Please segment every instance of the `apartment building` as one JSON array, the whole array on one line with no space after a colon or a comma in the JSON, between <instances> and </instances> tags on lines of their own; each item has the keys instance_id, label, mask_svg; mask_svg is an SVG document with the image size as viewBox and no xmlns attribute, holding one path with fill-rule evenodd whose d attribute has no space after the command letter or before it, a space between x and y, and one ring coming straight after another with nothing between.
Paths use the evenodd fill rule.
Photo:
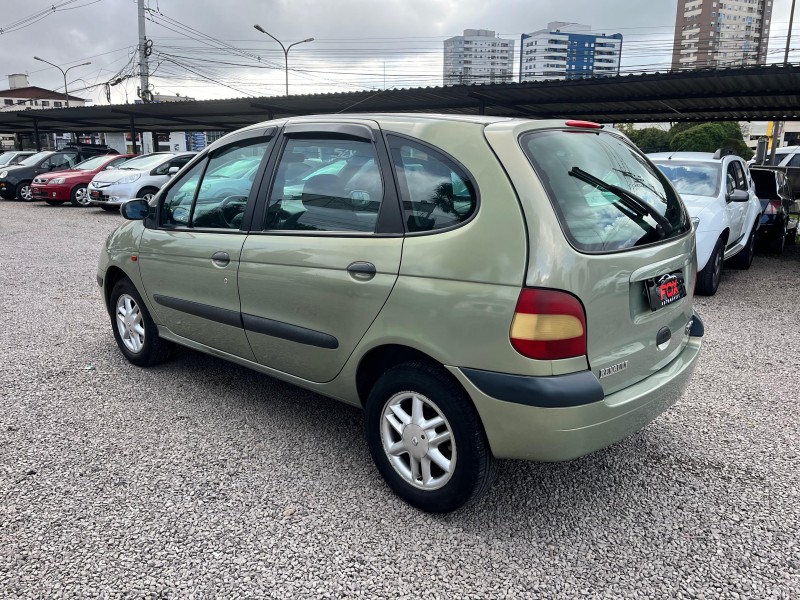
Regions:
<instances>
[{"instance_id":1,"label":"apartment building","mask_svg":"<svg viewBox=\"0 0 800 600\"><path fill-rule=\"evenodd\" d=\"M450 38L444 41L444 68L443 73L444 85L471 84L489 84L513 81L514 40L500 38L493 30L473 29L465 29L463 35Z\"/></svg>"},{"instance_id":2,"label":"apartment building","mask_svg":"<svg viewBox=\"0 0 800 600\"><path fill-rule=\"evenodd\" d=\"M765 64L766 60L773 0L678 0L675 28L672 63L672 70L725 67Z\"/></svg>"},{"instance_id":3,"label":"apartment building","mask_svg":"<svg viewBox=\"0 0 800 600\"><path fill-rule=\"evenodd\" d=\"M593 33L590 26L576 23L558 22L549 22L547 28L521 35L520 70L520 81L533 81L553 79L564 80L609 76L619 74L623 36L619 33L611 35Z\"/></svg>"}]
</instances>

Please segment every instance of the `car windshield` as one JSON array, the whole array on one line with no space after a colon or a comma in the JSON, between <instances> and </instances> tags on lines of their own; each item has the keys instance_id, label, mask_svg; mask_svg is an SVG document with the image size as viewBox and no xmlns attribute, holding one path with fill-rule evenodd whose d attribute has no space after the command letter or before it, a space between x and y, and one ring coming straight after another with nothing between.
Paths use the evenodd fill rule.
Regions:
<instances>
[{"instance_id":1,"label":"car windshield","mask_svg":"<svg viewBox=\"0 0 800 600\"><path fill-rule=\"evenodd\" d=\"M5 152L7 153L0 154L0 166L6 165L16 156L16 152Z\"/></svg>"},{"instance_id":2,"label":"car windshield","mask_svg":"<svg viewBox=\"0 0 800 600\"><path fill-rule=\"evenodd\" d=\"M121 169L146 170L159 165L166 160L172 158L175 154L167 153L161 153L157 154L152 154L134 158L121 164L116 168Z\"/></svg>"},{"instance_id":3,"label":"car windshield","mask_svg":"<svg viewBox=\"0 0 800 600\"><path fill-rule=\"evenodd\" d=\"M103 155L93 157L83 161L74 166L73 169L80 170L88 171L92 171L102 166L109 161L109 156Z\"/></svg>"},{"instance_id":4,"label":"car windshield","mask_svg":"<svg viewBox=\"0 0 800 600\"><path fill-rule=\"evenodd\" d=\"M32 166L37 164L40 160L54 153L51 151L43 151L37 153L30 156L24 160L18 163L18 165L25 166Z\"/></svg>"},{"instance_id":5,"label":"car windshield","mask_svg":"<svg viewBox=\"0 0 800 600\"><path fill-rule=\"evenodd\" d=\"M635 148L616 135L601 131L547 130L531 132L522 136L520 140L523 149L548 192L565 234L572 245L580 251L598 253L618 251L654 243L681 235L689 230L690 224L683 205L663 175Z\"/></svg>"},{"instance_id":6,"label":"car windshield","mask_svg":"<svg viewBox=\"0 0 800 600\"><path fill-rule=\"evenodd\" d=\"M716 197L719 193L721 181L721 171L720 164L716 162L666 160L654 162L667 177L681 195L690 195Z\"/></svg>"}]
</instances>

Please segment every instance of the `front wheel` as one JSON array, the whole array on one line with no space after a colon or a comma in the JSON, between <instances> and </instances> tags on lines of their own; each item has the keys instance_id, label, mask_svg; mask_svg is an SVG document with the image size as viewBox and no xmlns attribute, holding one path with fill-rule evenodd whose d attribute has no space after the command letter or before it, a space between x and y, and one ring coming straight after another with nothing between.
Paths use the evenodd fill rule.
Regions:
<instances>
[{"instance_id":1,"label":"front wheel","mask_svg":"<svg viewBox=\"0 0 800 600\"><path fill-rule=\"evenodd\" d=\"M723 238L719 238L706 265L698 274L696 286L696 291L698 295L713 296L718 289L723 267L724 247L724 242Z\"/></svg>"},{"instance_id":2,"label":"front wheel","mask_svg":"<svg viewBox=\"0 0 800 600\"><path fill-rule=\"evenodd\" d=\"M74 187L71 192L70 196L70 200L73 206L80 207L89 207L91 204L87 189L87 185L82 184Z\"/></svg>"},{"instance_id":3,"label":"front wheel","mask_svg":"<svg viewBox=\"0 0 800 600\"><path fill-rule=\"evenodd\" d=\"M370 393L366 408L367 440L372 457L381 475L397 495L416 508L433 513L451 512L487 493L497 474L497 464L490 450L480 420L467 394L439 368L419 361L393 367L380 377Z\"/></svg>"},{"instance_id":4,"label":"front wheel","mask_svg":"<svg viewBox=\"0 0 800 600\"><path fill-rule=\"evenodd\" d=\"M158 192L157 188L150 187L146 187L139 191L136 197L144 200L149 203L153 196Z\"/></svg>"},{"instance_id":5,"label":"front wheel","mask_svg":"<svg viewBox=\"0 0 800 600\"><path fill-rule=\"evenodd\" d=\"M133 284L129 279L122 279L115 284L110 297L109 304L113 331L115 339L123 355L132 363L138 366L147 367L154 365L166 359L172 350L172 344L160 338L155 324L145 306L140 295Z\"/></svg>"},{"instance_id":6,"label":"front wheel","mask_svg":"<svg viewBox=\"0 0 800 600\"><path fill-rule=\"evenodd\" d=\"M30 183L24 182L17 187L16 192L16 196L21 200L26 202L30 202L34 200L34 199Z\"/></svg>"}]
</instances>

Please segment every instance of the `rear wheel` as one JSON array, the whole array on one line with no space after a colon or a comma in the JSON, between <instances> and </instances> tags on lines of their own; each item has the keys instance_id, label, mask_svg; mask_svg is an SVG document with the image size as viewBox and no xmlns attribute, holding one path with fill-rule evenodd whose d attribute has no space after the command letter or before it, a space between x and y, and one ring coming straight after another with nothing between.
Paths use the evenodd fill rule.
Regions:
<instances>
[{"instance_id":1,"label":"rear wheel","mask_svg":"<svg viewBox=\"0 0 800 600\"><path fill-rule=\"evenodd\" d=\"M737 254L729 260L729 264L734 268L744 270L749 269L752 264L755 253L755 245L756 241L755 237L756 231L756 227L754 223L744 248Z\"/></svg>"},{"instance_id":2,"label":"rear wheel","mask_svg":"<svg viewBox=\"0 0 800 600\"><path fill-rule=\"evenodd\" d=\"M374 462L384 479L397 495L413 506L424 511L439 513L449 512L479 498L487 492L497 475L497 464L490 450L480 420L467 394L439 368L422 362L412 362L393 367L381 376L371 391L366 406L367 439Z\"/></svg>"},{"instance_id":3,"label":"rear wheel","mask_svg":"<svg viewBox=\"0 0 800 600\"><path fill-rule=\"evenodd\" d=\"M115 284L110 297L109 304L113 331L115 339L123 355L132 363L138 366L145 367L151 366L163 361L168 357L173 347L171 343L159 338L157 328L133 283L128 278L123 278Z\"/></svg>"},{"instance_id":4,"label":"rear wheel","mask_svg":"<svg viewBox=\"0 0 800 600\"><path fill-rule=\"evenodd\" d=\"M22 182L17 186L16 190L16 194L17 198L21 200L26 202L30 202L34 200L30 182Z\"/></svg>"},{"instance_id":5,"label":"rear wheel","mask_svg":"<svg viewBox=\"0 0 800 600\"><path fill-rule=\"evenodd\" d=\"M718 288L723 267L724 245L724 238L719 238L705 267L699 272L696 287L696 291L698 295L713 296Z\"/></svg>"},{"instance_id":6,"label":"rear wheel","mask_svg":"<svg viewBox=\"0 0 800 600\"><path fill-rule=\"evenodd\" d=\"M787 222L784 221L783 225L777 235L772 239L768 241L765 247L767 252L775 254L780 254L783 252L786 240L788 234L787 229Z\"/></svg>"},{"instance_id":7,"label":"rear wheel","mask_svg":"<svg viewBox=\"0 0 800 600\"><path fill-rule=\"evenodd\" d=\"M87 190L87 185L82 184L74 187L71 192L70 199L73 206L80 207L86 207L91 205Z\"/></svg>"}]
</instances>

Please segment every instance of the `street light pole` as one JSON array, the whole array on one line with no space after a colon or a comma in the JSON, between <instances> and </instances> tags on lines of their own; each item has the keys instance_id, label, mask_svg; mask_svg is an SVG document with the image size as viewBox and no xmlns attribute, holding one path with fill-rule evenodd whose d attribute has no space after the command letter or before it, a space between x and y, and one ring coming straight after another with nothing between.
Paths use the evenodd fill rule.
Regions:
<instances>
[{"instance_id":1,"label":"street light pole","mask_svg":"<svg viewBox=\"0 0 800 600\"><path fill-rule=\"evenodd\" d=\"M55 64L34 55L34 59L45 63L50 65L60 70L64 78L65 95L66 107L69 108L69 98L67 86L67 72L74 68L91 64L90 61L69 67L65 70L59 66Z\"/></svg>"},{"instance_id":2,"label":"street light pole","mask_svg":"<svg viewBox=\"0 0 800 600\"><path fill-rule=\"evenodd\" d=\"M284 52L285 60L285 95L289 96L288 71L288 54L290 49L294 46L304 43L314 41L313 37L302 40L291 44L287 47L277 38L265 30L259 25L255 23L254 28L258 31L267 35L279 44Z\"/></svg>"}]
</instances>

